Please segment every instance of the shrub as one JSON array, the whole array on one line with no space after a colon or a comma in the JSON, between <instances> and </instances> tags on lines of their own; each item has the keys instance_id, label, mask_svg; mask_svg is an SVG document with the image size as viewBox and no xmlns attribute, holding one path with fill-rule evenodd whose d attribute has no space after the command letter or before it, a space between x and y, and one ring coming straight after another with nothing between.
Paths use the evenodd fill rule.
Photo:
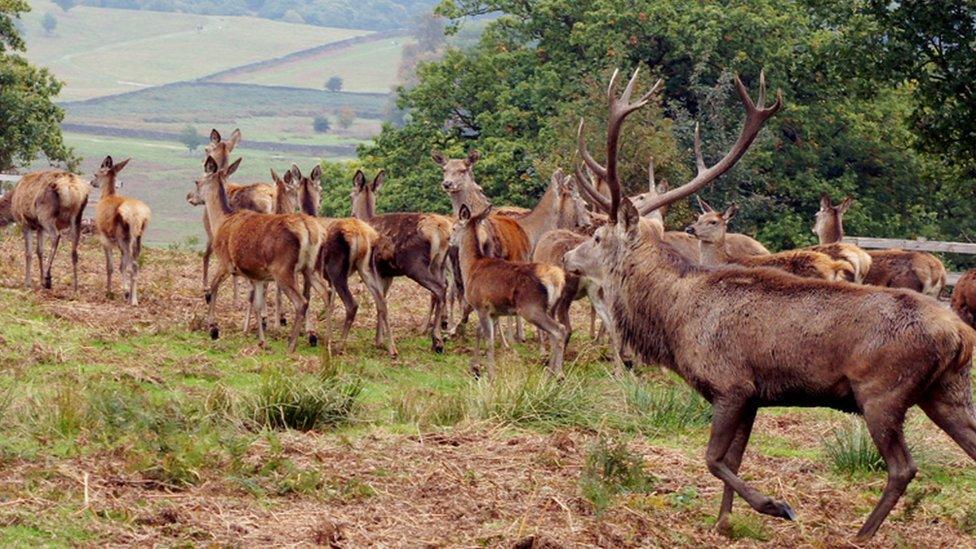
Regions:
<instances>
[{"instance_id":1,"label":"shrub","mask_svg":"<svg viewBox=\"0 0 976 549\"><path fill-rule=\"evenodd\" d=\"M395 420L404 423L414 423L423 428L431 426L448 426L456 424L463 420L467 412L465 398L460 394L441 394L429 390L415 389L411 388L403 392L393 403L394 415Z\"/></svg>"},{"instance_id":2,"label":"shrub","mask_svg":"<svg viewBox=\"0 0 976 549\"><path fill-rule=\"evenodd\" d=\"M633 378L622 382L622 386L628 419L633 422L633 428L641 432L652 432L684 430L706 426L711 422L712 412L710 404L694 391L683 384L671 383L661 386L652 386L645 382Z\"/></svg>"},{"instance_id":3,"label":"shrub","mask_svg":"<svg viewBox=\"0 0 976 549\"><path fill-rule=\"evenodd\" d=\"M583 380L568 375L562 380L553 378L540 368L531 367L528 371L499 370L493 383L483 379L472 383L470 400L472 415L478 419L491 420L519 426L534 426L546 428L565 427L591 427L594 423L595 398Z\"/></svg>"},{"instance_id":4,"label":"shrub","mask_svg":"<svg viewBox=\"0 0 976 549\"><path fill-rule=\"evenodd\" d=\"M317 133L327 133L331 128L331 124L328 118L324 116L316 116L313 120L313 130Z\"/></svg>"},{"instance_id":5,"label":"shrub","mask_svg":"<svg viewBox=\"0 0 976 549\"><path fill-rule=\"evenodd\" d=\"M337 75L333 75L325 82L324 88L332 92L338 92L342 90L344 82L342 78Z\"/></svg>"},{"instance_id":6,"label":"shrub","mask_svg":"<svg viewBox=\"0 0 976 549\"><path fill-rule=\"evenodd\" d=\"M852 418L846 426L834 430L831 436L825 440L823 450L836 471L850 474L865 472L884 471L886 467L882 458L869 434L863 421L859 418Z\"/></svg>"},{"instance_id":7,"label":"shrub","mask_svg":"<svg viewBox=\"0 0 976 549\"><path fill-rule=\"evenodd\" d=\"M339 425L349 420L352 414L362 390L362 383L358 380L345 379L339 376L311 376L285 372L276 368L265 375L252 401L252 418L258 425L274 429L291 429L307 431L322 427Z\"/></svg>"},{"instance_id":8,"label":"shrub","mask_svg":"<svg viewBox=\"0 0 976 549\"><path fill-rule=\"evenodd\" d=\"M594 444L588 449L580 479L580 489L583 497L592 504L598 513L610 506L617 495L625 493L647 493L651 491L656 481L654 476L645 471L643 458L630 452L625 442L609 440L601 435Z\"/></svg>"}]
</instances>

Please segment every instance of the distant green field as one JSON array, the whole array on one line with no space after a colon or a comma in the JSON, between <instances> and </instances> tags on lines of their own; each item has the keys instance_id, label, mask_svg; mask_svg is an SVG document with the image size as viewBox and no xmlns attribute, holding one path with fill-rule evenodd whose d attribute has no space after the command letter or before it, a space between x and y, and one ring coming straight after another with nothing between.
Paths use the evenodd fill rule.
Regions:
<instances>
[{"instance_id":1,"label":"distant green field","mask_svg":"<svg viewBox=\"0 0 976 549\"><path fill-rule=\"evenodd\" d=\"M47 0L31 0L32 11L24 17L29 59L46 67L67 82L61 97L67 100L82 99L135 90L151 86L201 77L214 72L369 33L365 31L290 24L249 17L205 16L187 14L84 7L76 7L66 13ZM58 19L55 31L49 34L41 28L41 19L46 12Z\"/></svg>"},{"instance_id":2,"label":"distant green field","mask_svg":"<svg viewBox=\"0 0 976 549\"><path fill-rule=\"evenodd\" d=\"M120 176L123 183L122 193L145 201L153 211L153 229L146 244L156 246L185 241L194 236L202 242L204 234L200 221L202 210L188 206L185 197L202 171L202 149L191 154L180 143L97 136L65 133L66 142L85 158L81 172L89 176L107 154L117 159L131 157L132 161ZM233 180L243 182L270 182L269 169L273 168L281 174L294 162L307 171L322 159L309 156L277 153L248 149L245 141L234 151L245 159ZM331 158L338 161L344 158Z\"/></svg>"},{"instance_id":3,"label":"distant green field","mask_svg":"<svg viewBox=\"0 0 976 549\"><path fill-rule=\"evenodd\" d=\"M256 69L250 72L228 76L220 81L254 84L286 86L321 89L328 78L336 74L343 79L343 90L355 92L389 92L398 82L398 71L404 46L413 42L412 38L394 37L363 44L354 45L335 51L324 52L316 56Z\"/></svg>"}]
</instances>

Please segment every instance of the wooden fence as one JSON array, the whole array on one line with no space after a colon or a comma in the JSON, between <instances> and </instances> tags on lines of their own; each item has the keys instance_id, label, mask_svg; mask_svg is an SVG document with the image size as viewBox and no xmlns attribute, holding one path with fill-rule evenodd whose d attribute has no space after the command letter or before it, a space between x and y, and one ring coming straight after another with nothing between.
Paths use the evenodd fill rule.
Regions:
<instances>
[{"instance_id":1,"label":"wooden fence","mask_svg":"<svg viewBox=\"0 0 976 549\"><path fill-rule=\"evenodd\" d=\"M844 241L866 249L881 249L898 248L907 250L972 255L976 255L976 243L947 242L933 241L922 239L911 240L907 239L893 239L866 237L845 237ZM956 284L963 273L951 272L947 276L947 285L952 286Z\"/></svg>"}]
</instances>

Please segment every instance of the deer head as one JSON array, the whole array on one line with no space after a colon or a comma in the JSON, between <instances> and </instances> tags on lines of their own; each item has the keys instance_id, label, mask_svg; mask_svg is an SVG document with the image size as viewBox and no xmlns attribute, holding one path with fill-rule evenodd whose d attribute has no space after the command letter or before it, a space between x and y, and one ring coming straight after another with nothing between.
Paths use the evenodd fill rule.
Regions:
<instances>
[{"instance_id":1,"label":"deer head","mask_svg":"<svg viewBox=\"0 0 976 549\"><path fill-rule=\"evenodd\" d=\"M828 244L841 241L844 233L843 228L843 216L850 207L853 201L852 197L848 196L839 204L835 206L831 203L831 199L825 194L821 194L820 209L815 215L815 222L812 232L818 236L821 244Z\"/></svg>"},{"instance_id":2,"label":"deer head","mask_svg":"<svg viewBox=\"0 0 976 549\"><path fill-rule=\"evenodd\" d=\"M448 159L440 152L435 150L431 154L433 161L442 167L443 172L442 183L442 189L450 196L455 215L459 215L461 205L465 204L477 211L481 211L488 206L488 201L485 197L482 189L475 181L473 171L474 166L480 158L480 154L475 150L471 150L465 159Z\"/></svg>"},{"instance_id":3,"label":"deer head","mask_svg":"<svg viewBox=\"0 0 976 549\"><path fill-rule=\"evenodd\" d=\"M687 233L693 235L702 242L709 243L719 243L723 242L727 231L728 224L738 211L738 206L733 203L727 208L725 212L720 213L713 210L705 201L698 197L698 202L702 212L695 223L689 225L686 229Z\"/></svg>"},{"instance_id":4,"label":"deer head","mask_svg":"<svg viewBox=\"0 0 976 549\"><path fill-rule=\"evenodd\" d=\"M104 188L103 194L114 194L116 188L121 187L121 182L116 182L117 174L125 168L131 159L128 158L115 164L111 156L106 156L99 169L94 175L90 185L95 188Z\"/></svg>"},{"instance_id":5,"label":"deer head","mask_svg":"<svg viewBox=\"0 0 976 549\"><path fill-rule=\"evenodd\" d=\"M368 219L375 216L377 194L385 181L385 170L381 170L374 178L372 182L368 181L365 175L361 170L357 170L353 182L353 188L351 194L352 215L357 218L362 219Z\"/></svg>"},{"instance_id":6,"label":"deer head","mask_svg":"<svg viewBox=\"0 0 976 549\"><path fill-rule=\"evenodd\" d=\"M227 167L221 168L216 160L212 157L208 157L204 164L204 174L196 180L194 189L187 196L187 201L194 205L199 204L204 204L219 192L225 199L221 202L226 202L226 197L223 188L226 181L238 168L243 158L239 158Z\"/></svg>"},{"instance_id":7,"label":"deer head","mask_svg":"<svg viewBox=\"0 0 976 549\"><path fill-rule=\"evenodd\" d=\"M289 171L299 190L299 200L302 213L313 216L317 216L322 194L322 186L321 184L322 172L321 164L317 164L313 167L308 176L303 176L298 166L294 163Z\"/></svg>"},{"instance_id":8,"label":"deer head","mask_svg":"<svg viewBox=\"0 0 976 549\"><path fill-rule=\"evenodd\" d=\"M227 166L231 154L241 138L241 133L239 129L235 129L228 140L223 140L218 130L212 129L210 136L210 142L205 148L205 153L208 157L212 157L218 164L218 166L222 168Z\"/></svg>"},{"instance_id":9,"label":"deer head","mask_svg":"<svg viewBox=\"0 0 976 549\"><path fill-rule=\"evenodd\" d=\"M301 182L295 178L290 170L285 172L283 177L279 177L275 170L271 168L270 172L276 187L277 195L276 213L293 213L298 209L300 198Z\"/></svg>"}]
</instances>

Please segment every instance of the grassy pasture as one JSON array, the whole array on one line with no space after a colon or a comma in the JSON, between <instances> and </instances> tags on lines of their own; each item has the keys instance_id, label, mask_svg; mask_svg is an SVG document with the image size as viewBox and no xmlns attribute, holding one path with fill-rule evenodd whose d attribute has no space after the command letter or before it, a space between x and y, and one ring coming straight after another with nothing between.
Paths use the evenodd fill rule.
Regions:
<instances>
[{"instance_id":1,"label":"grassy pasture","mask_svg":"<svg viewBox=\"0 0 976 549\"><path fill-rule=\"evenodd\" d=\"M29 56L32 61L49 68L67 83L61 99L71 100L91 98L173 82L198 78L220 70L280 56L296 51L369 33L365 31L291 24L250 17L209 16L77 6L66 13L52 3L41 0L31 0L32 12L24 17ZM58 21L55 31L49 34L40 26L44 13L51 13Z\"/></svg>"},{"instance_id":2,"label":"grassy pasture","mask_svg":"<svg viewBox=\"0 0 976 549\"><path fill-rule=\"evenodd\" d=\"M246 73L230 76L220 81L254 84L322 89L326 80L335 74L343 78L343 90L353 92L387 93L398 84L398 71L404 46L412 42L411 38L398 36L343 48L337 51L324 52L319 55L256 69Z\"/></svg>"},{"instance_id":3,"label":"grassy pasture","mask_svg":"<svg viewBox=\"0 0 976 549\"><path fill-rule=\"evenodd\" d=\"M242 313L231 306L227 287L218 300L223 338L213 343L202 330L198 255L184 251L149 249L144 256L142 306L134 311L105 296L101 253L90 239L83 245L80 295L70 295L66 253L57 257L53 291L22 290L22 248L15 230L0 237L0 476L0 542L5 545L216 544L476 545L505 546L531 538L564 546L715 546L729 543L712 529L722 485L707 472L702 456L708 432L708 406L673 377L650 367L633 377L614 379L602 348L577 331L570 346L566 379L559 383L538 375L543 363L534 343L499 352L500 377L494 384L472 380L467 371L470 341L451 341L444 355L431 354L421 330L428 299L409 282L397 281L391 291L391 312L402 357L392 362L370 342L374 309L360 286L360 316L346 352L328 361L306 345L289 357L279 334L265 351L240 330ZM799 522L788 523L755 514L738 501L733 512L735 546L845 546L879 495L885 478L870 466L841 466L845 433L856 433L850 417L829 411L776 409L760 413L742 475L764 493L791 502ZM971 546L976 528L976 467L916 410L908 420L908 436L921 472L878 535L876 546ZM581 309L576 312L576 326L585 326Z\"/></svg>"}]
</instances>

